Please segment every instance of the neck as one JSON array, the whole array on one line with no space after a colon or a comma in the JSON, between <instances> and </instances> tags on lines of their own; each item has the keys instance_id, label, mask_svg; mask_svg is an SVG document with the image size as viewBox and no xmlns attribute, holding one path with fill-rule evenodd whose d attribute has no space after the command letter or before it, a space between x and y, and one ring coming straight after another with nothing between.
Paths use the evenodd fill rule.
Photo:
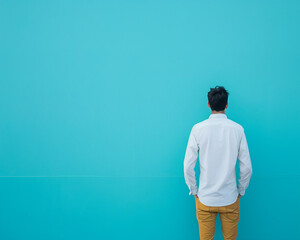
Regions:
<instances>
[{"instance_id":1,"label":"neck","mask_svg":"<svg viewBox=\"0 0 300 240\"><path fill-rule=\"evenodd\" d=\"M225 115L225 110L221 111L218 111L212 110L211 113L212 114L224 113Z\"/></svg>"}]
</instances>

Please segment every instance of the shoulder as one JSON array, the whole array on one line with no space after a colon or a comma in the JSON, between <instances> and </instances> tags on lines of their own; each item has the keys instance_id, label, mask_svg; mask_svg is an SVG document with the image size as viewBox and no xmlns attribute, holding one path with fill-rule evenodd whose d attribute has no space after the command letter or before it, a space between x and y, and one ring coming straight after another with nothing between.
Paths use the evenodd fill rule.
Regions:
<instances>
[{"instance_id":1,"label":"shoulder","mask_svg":"<svg viewBox=\"0 0 300 240\"><path fill-rule=\"evenodd\" d=\"M194 132L192 133L197 132L203 128L211 124L211 120L210 122L209 119L206 119L204 120L196 123L192 126L192 130L190 131ZM242 125L232 120L227 118L223 123L224 124L231 127L235 129L239 132L244 132L244 129Z\"/></svg>"},{"instance_id":2,"label":"shoulder","mask_svg":"<svg viewBox=\"0 0 300 240\"><path fill-rule=\"evenodd\" d=\"M208 125L209 123L208 119L205 119L205 120L195 123L192 127L192 132L196 132L200 130L202 128Z\"/></svg>"},{"instance_id":3,"label":"shoulder","mask_svg":"<svg viewBox=\"0 0 300 240\"><path fill-rule=\"evenodd\" d=\"M242 132L243 130L244 132L244 129L242 125L230 119L227 119L228 123L232 126L238 130Z\"/></svg>"}]
</instances>

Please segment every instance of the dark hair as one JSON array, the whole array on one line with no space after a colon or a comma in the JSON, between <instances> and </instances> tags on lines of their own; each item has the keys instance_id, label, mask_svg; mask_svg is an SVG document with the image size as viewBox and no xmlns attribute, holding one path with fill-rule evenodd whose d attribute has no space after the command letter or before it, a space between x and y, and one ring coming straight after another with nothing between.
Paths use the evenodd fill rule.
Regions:
<instances>
[{"instance_id":1,"label":"dark hair","mask_svg":"<svg viewBox=\"0 0 300 240\"><path fill-rule=\"evenodd\" d=\"M221 86L217 86L214 88L210 88L210 90L208 93L208 100L211 107L211 110L219 111L223 111L225 109L228 99L229 92L223 87Z\"/></svg>"}]
</instances>

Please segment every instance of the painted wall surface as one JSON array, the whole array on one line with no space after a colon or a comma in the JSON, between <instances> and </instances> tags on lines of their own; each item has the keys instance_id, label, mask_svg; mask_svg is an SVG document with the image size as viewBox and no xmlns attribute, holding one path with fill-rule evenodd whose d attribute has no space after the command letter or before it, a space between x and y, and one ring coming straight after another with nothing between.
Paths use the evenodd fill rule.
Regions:
<instances>
[{"instance_id":1,"label":"painted wall surface","mask_svg":"<svg viewBox=\"0 0 300 240\"><path fill-rule=\"evenodd\" d=\"M222 84L230 92L227 116L244 127L252 159L253 173L249 187L241 201L241 215L239 226L238 239L295 239L299 236L300 192L299 156L300 34L300 1L133 1L0 1L0 153L0 240L125 239L171 239L176 240L199 239L194 200L185 184L183 176L183 161L189 133L193 124L208 118L207 93L210 87ZM219 215L216 227L216 239L222 239Z\"/></svg>"}]
</instances>

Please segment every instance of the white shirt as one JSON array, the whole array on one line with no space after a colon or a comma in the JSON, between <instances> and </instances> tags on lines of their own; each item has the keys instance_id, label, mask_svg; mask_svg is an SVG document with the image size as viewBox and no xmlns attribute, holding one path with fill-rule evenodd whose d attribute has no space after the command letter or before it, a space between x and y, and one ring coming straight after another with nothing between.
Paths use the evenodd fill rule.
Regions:
<instances>
[{"instance_id":1,"label":"white shirt","mask_svg":"<svg viewBox=\"0 0 300 240\"><path fill-rule=\"evenodd\" d=\"M194 125L191 130L187 146L184 161L184 175L185 181L190 190L190 194L197 194L201 203L208 206L225 206L235 202L239 194L244 195L252 174L252 167L246 138L243 127L239 124L227 118L226 113L212 114L205 120ZM194 170L198 157L199 154L200 168L199 187L198 189ZM237 187L235 168L237 160L239 160L240 176Z\"/></svg>"}]
</instances>

